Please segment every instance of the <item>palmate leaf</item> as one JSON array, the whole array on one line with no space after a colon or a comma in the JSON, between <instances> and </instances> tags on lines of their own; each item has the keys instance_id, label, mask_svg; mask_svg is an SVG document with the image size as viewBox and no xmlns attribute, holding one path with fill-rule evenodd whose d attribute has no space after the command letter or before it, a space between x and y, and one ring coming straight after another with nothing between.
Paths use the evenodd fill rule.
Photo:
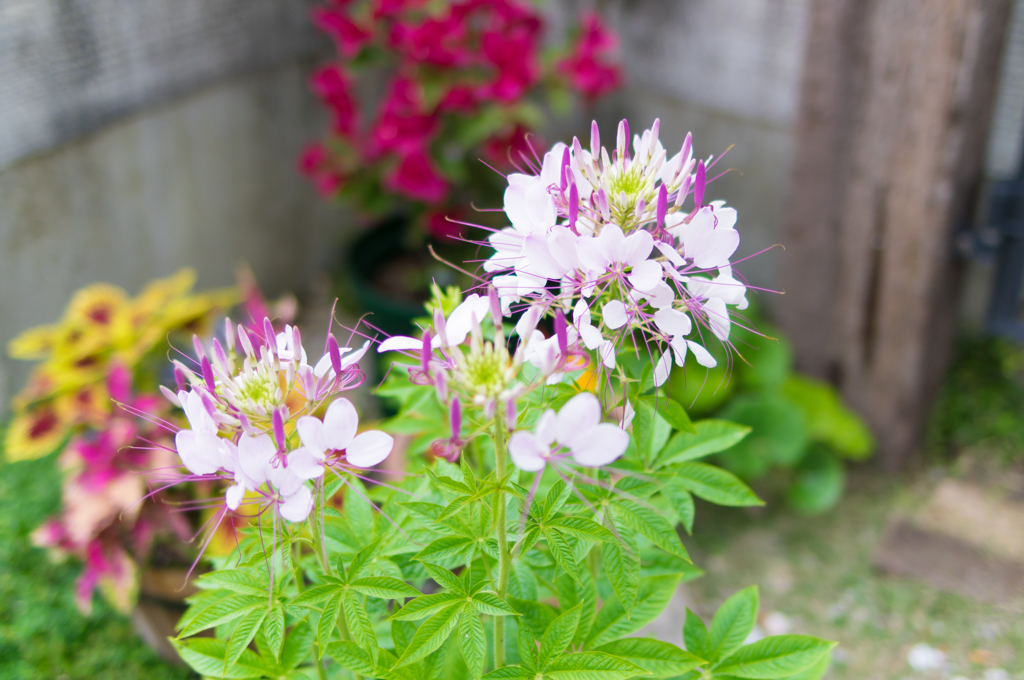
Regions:
<instances>
[{"instance_id":1,"label":"palmate leaf","mask_svg":"<svg viewBox=\"0 0 1024 680\"><path fill-rule=\"evenodd\" d=\"M466 596L468 593L460 579L452 572L440 566L421 560L420 560L430 577L441 586L456 594Z\"/></svg>"},{"instance_id":2,"label":"palmate leaf","mask_svg":"<svg viewBox=\"0 0 1024 680\"><path fill-rule=\"evenodd\" d=\"M263 625L263 634L270 652L274 659L280 659L281 652L284 641L285 633L285 615L283 605L279 602L275 602L273 607L268 613Z\"/></svg>"},{"instance_id":3,"label":"palmate leaf","mask_svg":"<svg viewBox=\"0 0 1024 680\"><path fill-rule=\"evenodd\" d=\"M467 559L473 552L476 542L473 538L461 536L443 536L432 542L415 555L416 560L446 561L461 562Z\"/></svg>"},{"instance_id":4,"label":"palmate leaf","mask_svg":"<svg viewBox=\"0 0 1024 680\"><path fill-rule=\"evenodd\" d=\"M196 580L196 585L203 589L225 589L236 593L266 597L269 587L266 572L262 570L246 569L230 569L232 570L215 571L203 575Z\"/></svg>"},{"instance_id":5,"label":"palmate leaf","mask_svg":"<svg viewBox=\"0 0 1024 680\"><path fill-rule=\"evenodd\" d=\"M494 616L512 616L519 615L517 611L500 599L497 594L487 591L476 592L472 597L474 606L484 613Z\"/></svg>"},{"instance_id":6,"label":"palmate leaf","mask_svg":"<svg viewBox=\"0 0 1024 680\"><path fill-rule=\"evenodd\" d=\"M597 616L587 642L587 648L594 648L635 632L658 616L665 608L673 595L680 578L679 574L671 574L641 578L638 590L637 604L630 617L615 596L606 601Z\"/></svg>"},{"instance_id":7,"label":"palmate leaf","mask_svg":"<svg viewBox=\"0 0 1024 680\"><path fill-rule=\"evenodd\" d=\"M315 606L328 599L343 589L344 586L337 582L331 582L309 588L302 593L290 603L295 606L305 606L303 607Z\"/></svg>"},{"instance_id":8,"label":"palmate leaf","mask_svg":"<svg viewBox=\"0 0 1024 680\"><path fill-rule=\"evenodd\" d=\"M639 549L631 529L627 527L620 527L617 529L620 542L609 543L602 546L602 556L606 574L620 602L627 613L631 613L635 605L640 576L640 564Z\"/></svg>"},{"instance_id":9,"label":"palmate leaf","mask_svg":"<svg viewBox=\"0 0 1024 680\"><path fill-rule=\"evenodd\" d=\"M589 635L597 614L598 590L589 569L582 569L580 573L581 579L579 583L574 582L569 576L565 575L558 578L555 583L559 604L563 611L581 604L581 612L580 621L573 641L573 645L582 645ZM542 633L544 628L540 628Z\"/></svg>"},{"instance_id":10,"label":"palmate leaf","mask_svg":"<svg viewBox=\"0 0 1024 680\"><path fill-rule=\"evenodd\" d=\"M202 631L241 617L262 607L267 607L267 596L265 592L262 597L247 595L224 597L208 603L189 622L180 633L180 637L188 637Z\"/></svg>"},{"instance_id":11,"label":"palmate leaf","mask_svg":"<svg viewBox=\"0 0 1024 680\"><path fill-rule=\"evenodd\" d=\"M557 531L545 529L542 533L547 543L550 553L556 564L560 567L576 582L580 582L580 578L576 560L572 546L564 535Z\"/></svg>"},{"instance_id":12,"label":"palmate leaf","mask_svg":"<svg viewBox=\"0 0 1024 680\"><path fill-rule=\"evenodd\" d=\"M695 436L698 432L685 410L676 400L670 398L654 396L641 397L640 401L648 403L655 409L659 416L675 429Z\"/></svg>"},{"instance_id":13,"label":"palmate leaf","mask_svg":"<svg viewBox=\"0 0 1024 680\"><path fill-rule=\"evenodd\" d=\"M486 653L487 645L484 628L475 607L470 604L463 605L458 636L459 647L467 666L473 678L479 678L482 674Z\"/></svg>"},{"instance_id":14,"label":"palmate leaf","mask_svg":"<svg viewBox=\"0 0 1024 680\"><path fill-rule=\"evenodd\" d=\"M326 650L326 654L337 663L354 674L372 677L375 673L375 666L369 654L352 641L336 641L329 644Z\"/></svg>"},{"instance_id":15,"label":"palmate leaf","mask_svg":"<svg viewBox=\"0 0 1024 680\"><path fill-rule=\"evenodd\" d=\"M315 635L314 630L305 622L301 622L294 626L287 636L281 651L280 660L281 666L286 669L293 669L297 667L308 658Z\"/></svg>"},{"instance_id":16,"label":"palmate leaf","mask_svg":"<svg viewBox=\"0 0 1024 680\"><path fill-rule=\"evenodd\" d=\"M739 648L748 637L755 626L759 604L759 596L756 584L740 591L723 603L714 616L709 632L709 655L706 660L713 662L726 658Z\"/></svg>"},{"instance_id":17,"label":"palmate leaf","mask_svg":"<svg viewBox=\"0 0 1024 680\"><path fill-rule=\"evenodd\" d=\"M664 550L689 562L689 556L678 535L675 528L663 517L652 510L637 503L624 500L618 500L612 505L616 516L650 541Z\"/></svg>"},{"instance_id":18,"label":"palmate leaf","mask_svg":"<svg viewBox=\"0 0 1024 680\"><path fill-rule=\"evenodd\" d=\"M707 629L703 621L687 607L683 630L683 636L686 648L695 654L708 661L712 661L714 656L711 650L711 646Z\"/></svg>"},{"instance_id":19,"label":"palmate leaf","mask_svg":"<svg viewBox=\"0 0 1024 680\"><path fill-rule=\"evenodd\" d=\"M348 630L353 640L363 648L369 651L375 662L378 651L378 644L372 623L358 596L353 591L347 591L342 599L342 606Z\"/></svg>"},{"instance_id":20,"label":"palmate leaf","mask_svg":"<svg viewBox=\"0 0 1024 680\"><path fill-rule=\"evenodd\" d=\"M622 680L636 676L643 676L649 674L644 669L627 660L600 652L592 651L558 656L543 670L543 678L547 680Z\"/></svg>"},{"instance_id":21,"label":"palmate leaf","mask_svg":"<svg viewBox=\"0 0 1024 680\"><path fill-rule=\"evenodd\" d=\"M334 633L337 623L337 619L341 609L343 599L346 591L340 590L329 598L324 607L317 625L317 640L319 651L319 655L321 658Z\"/></svg>"},{"instance_id":22,"label":"palmate leaf","mask_svg":"<svg viewBox=\"0 0 1024 680\"><path fill-rule=\"evenodd\" d=\"M542 638L541 643L536 659L536 666L544 670L553 659L559 655L569 646L575 635L580 619L582 605L578 605L560 615L549 625Z\"/></svg>"},{"instance_id":23,"label":"palmate leaf","mask_svg":"<svg viewBox=\"0 0 1024 680\"><path fill-rule=\"evenodd\" d=\"M391 620L412 621L420 620L433 615L440 611L465 601L465 596L451 593L434 593L421 596L409 602L391 616Z\"/></svg>"},{"instance_id":24,"label":"palmate leaf","mask_svg":"<svg viewBox=\"0 0 1024 680\"><path fill-rule=\"evenodd\" d=\"M458 623L462 608L458 607L449 607L439 611L421 625L396 664L396 667L406 666L425 657L437 649L448 640L449 636Z\"/></svg>"},{"instance_id":25,"label":"palmate leaf","mask_svg":"<svg viewBox=\"0 0 1024 680\"><path fill-rule=\"evenodd\" d=\"M231 634L225 653L225 657L223 661L223 670L226 671L229 667L233 666L251 642L253 638L267 616L268 608L261 608L246 614L237 624Z\"/></svg>"},{"instance_id":26,"label":"palmate leaf","mask_svg":"<svg viewBox=\"0 0 1024 680\"><path fill-rule=\"evenodd\" d=\"M714 667L714 674L759 680L768 680L788 677L806 670L820 662L821 658L829 653L837 643L805 635L785 635L768 637L749 645L744 646Z\"/></svg>"},{"instance_id":27,"label":"palmate leaf","mask_svg":"<svg viewBox=\"0 0 1024 680\"><path fill-rule=\"evenodd\" d=\"M276 672L276 667L260 657L252 650L243 650L237 661L225 671L224 660L227 653L228 642L211 638L200 637L187 640L170 639L173 645L180 656L191 668L201 675L214 678L225 678L236 679L257 678Z\"/></svg>"},{"instance_id":28,"label":"palmate leaf","mask_svg":"<svg viewBox=\"0 0 1024 680\"><path fill-rule=\"evenodd\" d=\"M648 671L654 677L670 677L684 674L705 663L705 660L666 642L647 638L626 638L605 644L595 650L625 659Z\"/></svg>"},{"instance_id":29,"label":"palmate leaf","mask_svg":"<svg viewBox=\"0 0 1024 680\"><path fill-rule=\"evenodd\" d=\"M396 599L408 597L415 597L421 594L418 590L405 582L392 577L379 576L356 579L349 584L351 588L366 595L383 599Z\"/></svg>"},{"instance_id":30,"label":"palmate leaf","mask_svg":"<svg viewBox=\"0 0 1024 680\"><path fill-rule=\"evenodd\" d=\"M537 660L538 648L536 638L529 626L521 625L518 628L517 646L522 665L530 669L535 669L538 667Z\"/></svg>"},{"instance_id":31,"label":"palmate leaf","mask_svg":"<svg viewBox=\"0 0 1024 680\"><path fill-rule=\"evenodd\" d=\"M613 542L617 539L613 533L593 520L581 517L566 516L545 522L544 527L556 529L561 533L570 535L580 540L595 542Z\"/></svg>"},{"instance_id":32,"label":"palmate leaf","mask_svg":"<svg viewBox=\"0 0 1024 680\"><path fill-rule=\"evenodd\" d=\"M521 600L510 596L509 600L513 607L520 615L520 629L528 627L536 638L542 635L548 626L558 615L557 610L550 605L532 600Z\"/></svg>"},{"instance_id":33,"label":"palmate leaf","mask_svg":"<svg viewBox=\"0 0 1024 680\"><path fill-rule=\"evenodd\" d=\"M708 464L693 462L684 462L673 467L673 471L684 487L694 494L710 502L725 506L749 506L764 505L763 501L756 496L753 491L736 476L720 468Z\"/></svg>"}]
</instances>

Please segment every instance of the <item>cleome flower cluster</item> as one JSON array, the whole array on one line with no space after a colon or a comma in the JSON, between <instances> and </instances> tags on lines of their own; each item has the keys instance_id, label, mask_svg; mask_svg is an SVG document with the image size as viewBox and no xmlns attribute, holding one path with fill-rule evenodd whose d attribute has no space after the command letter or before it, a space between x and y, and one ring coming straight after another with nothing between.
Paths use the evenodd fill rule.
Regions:
<instances>
[{"instance_id":1,"label":"cleome flower cluster","mask_svg":"<svg viewBox=\"0 0 1024 680\"><path fill-rule=\"evenodd\" d=\"M503 314L527 307L545 315L570 312L572 329L585 349L596 353L605 369L615 369L617 351L630 342L645 344L645 352L656 359L654 378L659 387L668 379L673 363L682 367L690 353L701 366L715 367L716 361L706 347L710 335L728 346L731 325L730 308L746 309L746 286L734 277L730 260L740 244L736 211L721 201L704 202L712 160L695 159L689 133L679 152L670 158L659 139L659 121L629 142L629 124L623 119L618 128L615 148L610 152L601 146L598 125L593 123L589 151L575 138L571 147L560 142L544 155L536 174L510 173L503 206L512 226L492 234L488 240L495 252L483 265L499 293Z\"/></svg>"},{"instance_id":2,"label":"cleome flower cluster","mask_svg":"<svg viewBox=\"0 0 1024 680\"><path fill-rule=\"evenodd\" d=\"M328 336L325 353L315 365L309 365L298 328L288 326L277 334L267 318L260 333L239 324L236 330L228 319L225 324L225 345L214 339L209 353L196 337L194 344L199 365L195 370L176 360L177 393L162 386L166 398L183 409L191 427L175 433L175 448L189 474L177 481L205 479L227 482L223 513L247 505L259 515L268 510L277 518L299 523L308 517L315 503L308 481L323 478L325 467L355 471L377 465L391 453L393 437L377 430L358 433L358 416L351 402L336 395L361 384L364 377L357 364L368 348L368 342L359 349L341 348L332 334ZM323 419L314 414L327 404Z\"/></svg>"}]
</instances>

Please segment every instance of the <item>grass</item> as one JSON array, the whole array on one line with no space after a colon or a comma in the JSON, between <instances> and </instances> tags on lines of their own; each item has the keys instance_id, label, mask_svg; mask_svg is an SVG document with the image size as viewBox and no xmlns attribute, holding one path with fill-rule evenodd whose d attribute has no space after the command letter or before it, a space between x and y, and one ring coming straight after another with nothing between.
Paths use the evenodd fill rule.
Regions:
<instances>
[{"instance_id":1,"label":"grass","mask_svg":"<svg viewBox=\"0 0 1024 680\"><path fill-rule=\"evenodd\" d=\"M72 562L53 564L43 551L30 545L29 534L47 517L59 509L61 477L55 466L54 455L44 459L0 466L0 679L25 680L131 679L166 680L195 677L188 671L164 662L138 638L129 620L115 612L97 597L92 616L86 617L79 612L73 601L74 584L80 566Z\"/></svg>"}]
</instances>

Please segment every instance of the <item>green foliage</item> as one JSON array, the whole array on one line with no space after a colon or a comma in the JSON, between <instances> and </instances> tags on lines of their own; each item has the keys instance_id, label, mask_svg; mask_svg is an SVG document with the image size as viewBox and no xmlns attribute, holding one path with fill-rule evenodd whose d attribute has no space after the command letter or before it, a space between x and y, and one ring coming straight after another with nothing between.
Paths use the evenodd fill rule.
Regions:
<instances>
[{"instance_id":1,"label":"green foliage","mask_svg":"<svg viewBox=\"0 0 1024 680\"><path fill-rule=\"evenodd\" d=\"M45 518L59 508L61 475L56 468L54 456L0 468L0 678L15 680L50 680L57 677L110 679L135 678L173 679L190 677L188 670L168 665L143 643L128 620L115 612L104 601L98 601L91 616L83 616L74 605L74 583L80 569L72 563L52 563L46 553L30 544L29 535Z\"/></svg>"}]
</instances>

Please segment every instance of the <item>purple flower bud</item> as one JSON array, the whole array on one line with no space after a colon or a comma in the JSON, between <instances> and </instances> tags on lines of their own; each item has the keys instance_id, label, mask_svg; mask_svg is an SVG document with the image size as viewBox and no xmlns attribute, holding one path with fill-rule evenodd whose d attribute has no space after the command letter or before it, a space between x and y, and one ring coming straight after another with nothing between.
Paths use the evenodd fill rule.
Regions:
<instances>
[{"instance_id":1,"label":"purple flower bud","mask_svg":"<svg viewBox=\"0 0 1024 680\"><path fill-rule=\"evenodd\" d=\"M206 355L205 349L198 335L193 335L193 345L196 357L200 359Z\"/></svg>"},{"instance_id":2,"label":"purple flower bud","mask_svg":"<svg viewBox=\"0 0 1024 680\"><path fill-rule=\"evenodd\" d=\"M570 164L570 152L568 147L565 147L563 151L561 166L560 190L564 192L567 187L568 180L567 175L571 173Z\"/></svg>"},{"instance_id":3,"label":"purple flower bud","mask_svg":"<svg viewBox=\"0 0 1024 680\"><path fill-rule=\"evenodd\" d=\"M611 215L607 197L602 186L599 190L597 199L598 206L602 214L603 219L607 222L611 220Z\"/></svg>"},{"instance_id":4,"label":"purple flower bud","mask_svg":"<svg viewBox=\"0 0 1024 680\"><path fill-rule=\"evenodd\" d=\"M568 352L567 327L565 316L562 310L558 309L555 314L554 323L555 331L561 356L564 359Z\"/></svg>"},{"instance_id":5,"label":"purple flower bud","mask_svg":"<svg viewBox=\"0 0 1024 680\"><path fill-rule=\"evenodd\" d=\"M517 405L515 399L509 399L506 405L506 427L510 430L514 430L517 424Z\"/></svg>"},{"instance_id":6,"label":"purple flower bud","mask_svg":"<svg viewBox=\"0 0 1024 680\"><path fill-rule=\"evenodd\" d=\"M253 356L253 349L247 329L243 325L239 324L238 327L238 342L246 356Z\"/></svg>"},{"instance_id":7,"label":"purple flower bud","mask_svg":"<svg viewBox=\"0 0 1024 680\"><path fill-rule=\"evenodd\" d=\"M439 399L443 402L447 401L448 394L447 385L447 374L443 371L437 371L434 379L435 389Z\"/></svg>"},{"instance_id":8,"label":"purple flower bud","mask_svg":"<svg viewBox=\"0 0 1024 680\"><path fill-rule=\"evenodd\" d=\"M278 446L278 451L284 451L286 447L286 442L282 415L280 409L275 409L272 416L272 420L274 436Z\"/></svg>"},{"instance_id":9,"label":"purple flower bud","mask_svg":"<svg viewBox=\"0 0 1024 680\"><path fill-rule=\"evenodd\" d=\"M184 372L179 366L175 365L174 368L174 374L177 390L178 391L184 390L188 383Z\"/></svg>"},{"instance_id":10,"label":"purple flower bud","mask_svg":"<svg viewBox=\"0 0 1024 680\"><path fill-rule=\"evenodd\" d=\"M582 147L577 137L573 137L573 148L574 160L578 167L582 169L583 157L582 153L583 153Z\"/></svg>"},{"instance_id":11,"label":"purple flower bud","mask_svg":"<svg viewBox=\"0 0 1024 680\"><path fill-rule=\"evenodd\" d=\"M681 161L684 165L689 158L692 151L692 133L688 132L684 141L681 151Z\"/></svg>"},{"instance_id":12,"label":"purple flower bud","mask_svg":"<svg viewBox=\"0 0 1024 680\"><path fill-rule=\"evenodd\" d=\"M462 414L461 413L461 403L457 396L452 398L452 402L450 408L450 421L452 436L453 440L458 439L461 429Z\"/></svg>"},{"instance_id":13,"label":"purple flower bud","mask_svg":"<svg viewBox=\"0 0 1024 680\"><path fill-rule=\"evenodd\" d=\"M590 147L592 156L596 159L599 155L601 146L600 141L599 127L596 121L592 121Z\"/></svg>"},{"instance_id":14,"label":"purple flower bud","mask_svg":"<svg viewBox=\"0 0 1024 680\"><path fill-rule=\"evenodd\" d=\"M677 207L681 206L689 192L692 182L691 177L688 173L684 178L681 187L676 196L675 204Z\"/></svg>"},{"instance_id":15,"label":"purple flower bud","mask_svg":"<svg viewBox=\"0 0 1024 680\"><path fill-rule=\"evenodd\" d=\"M301 360L302 356L302 351L301 336L299 328L293 325L292 330L293 353L295 361Z\"/></svg>"},{"instance_id":16,"label":"purple flower bud","mask_svg":"<svg viewBox=\"0 0 1024 680\"><path fill-rule=\"evenodd\" d=\"M619 124L617 132L617 140L616 149L620 158L626 158L628 154L628 148L629 134L628 121L624 118Z\"/></svg>"},{"instance_id":17,"label":"purple flower bud","mask_svg":"<svg viewBox=\"0 0 1024 680\"><path fill-rule=\"evenodd\" d=\"M214 359L223 369L227 370L228 364L228 360L227 355L223 347L215 337L212 342Z\"/></svg>"},{"instance_id":18,"label":"purple flower bud","mask_svg":"<svg viewBox=\"0 0 1024 680\"><path fill-rule=\"evenodd\" d=\"M575 183L573 183L570 188L569 203L569 227L574 234L579 235L579 233L576 228L576 222L578 217L579 203L579 198L578 189Z\"/></svg>"},{"instance_id":19,"label":"purple flower bud","mask_svg":"<svg viewBox=\"0 0 1024 680\"><path fill-rule=\"evenodd\" d=\"M703 205L703 201L706 183L706 168L703 160L698 162L694 190L695 209L700 209Z\"/></svg>"},{"instance_id":20,"label":"purple flower bud","mask_svg":"<svg viewBox=\"0 0 1024 680\"><path fill-rule=\"evenodd\" d=\"M430 370L430 359L432 355L432 338L430 332L426 331L423 337L420 360L421 360L421 369L423 372L424 376L429 376Z\"/></svg>"},{"instance_id":21,"label":"purple flower bud","mask_svg":"<svg viewBox=\"0 0 1024 680\"><path fill-rule=\"evenodd\" d=\"M332 367L336 375L340 375L342 370L340 349L337 341L333 334L329 334L327 340L328 354L329 354Z\"/></svg>"},{"instance_id":22,"label":"purple flower bud","mask_svg":"<svg viewBox=\"0 0 1024 680\"><path fill-rule=\"evenodd\" d=\"M208 358L204 355L201 360L201 364L202 374L207 387L211 393L215 393L215 383L211 365Z\"/></svg>"},{"instance_id":23,"label":"purple flower bud","mask_svg":"<svg viewBox=\"0 0 1024 680\"><path fill-rule=\"evenodd\" d=\"M267 317L265 317L263 322L264 342L268 348L276 349L276 335L271 320Z\"/></svg>"},{"instance_id":24,"label":"purple flower bud","mask_svg":"<svg viewBox=\"0 0 1024 680\"><path fill-rule=\"evenodd\" d=\"M442 308L435 308L433 314L433 326L436 335L441 338L441 342L442 346L447 346L446 327L446 322Z\"/></svg>"},{"instance_id":25,"label":"purple flower bud","mask_svg":"<svg viewBox=\"0 0 1024 680\"><path fill-rule=\"evenodd\" d=\"M648 141L648 156L653 156L655 153L660 132L660 119L655 119L650 132L650 137Z\"/></svg>"},{"instance_id":26,"label":"purple flower bud","mask_svg":"<svg viewBox=\"0 0 1024 680\"><path fill-rule=\"evenodd\" d=\"M657 226L660 230L664 225L665 219L667 213L668 199L668 193L667 188L663 183L659 188L657 207Z\"/></svg>"}]
</instances>

